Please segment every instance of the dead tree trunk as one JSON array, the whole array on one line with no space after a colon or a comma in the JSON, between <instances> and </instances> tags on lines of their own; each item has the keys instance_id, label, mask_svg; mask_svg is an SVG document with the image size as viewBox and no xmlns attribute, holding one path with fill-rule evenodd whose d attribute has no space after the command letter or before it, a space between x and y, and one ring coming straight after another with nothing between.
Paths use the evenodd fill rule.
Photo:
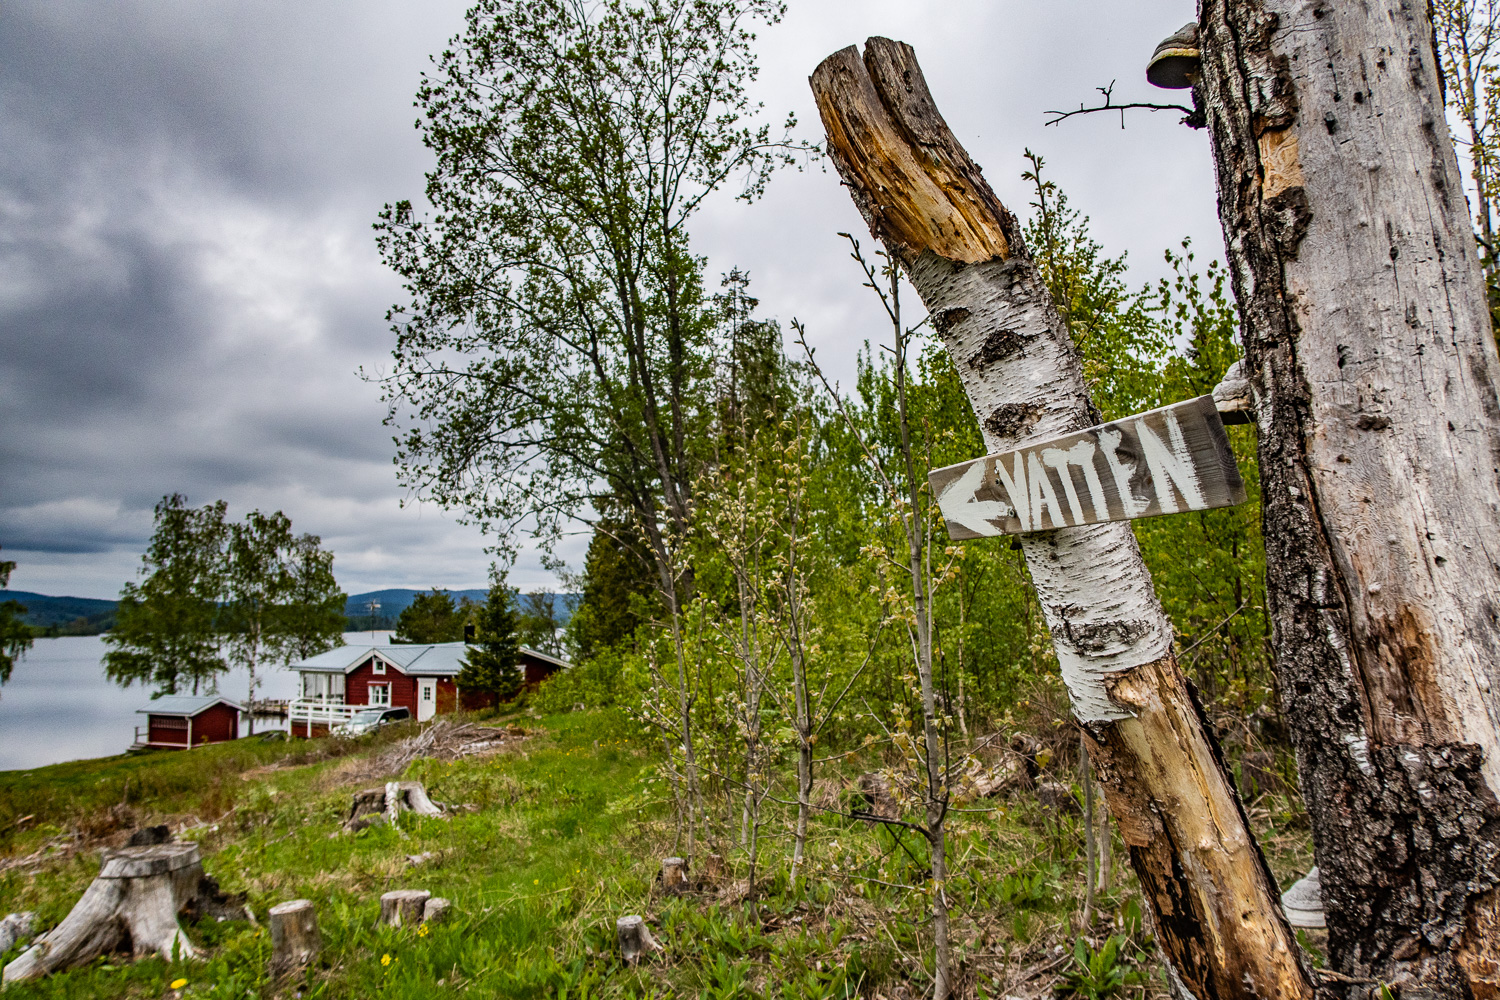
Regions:
<instances>
[{"instance_id":1,"label":"dead tree trunk","mask_svg":"<svg viewBox=\"0 0 1500 1000\"><path fill-rule=\"evenodd\" d=\"M1500 371L1457 161L1447 129L1426 4L1409 0L1339 3L1281 0L1202 0L1200 28L1203 55L1196 95L1213 140L1220 209L1257 413L1269 600L1279 678L1313 829L1335 968L1347 975L1411 984L1402 996L1500 996L1500 809L1494 795L1500 776Z\"/></svg>"},{"instance_id":2,"label":"dead tree trunk","mask_svg":"<svg viewBox=\"0 0 1500 1000\"><path fill-rule=\"evenodd\" d=\"M62 922L4 968L0 978L5 984L32 979L81 965L128 944L136 958L156 953L169 960L196 957L197 952L180 929L177 914L196 897L203 874L197 844L168 844L121 849L106 855L100 873Z\"/></svg>"},{"instance_id":3,"label":"dead tree trunk","mask_svg":"<svg viewBox=\"0 0 1500 1000\"><path fill-rule=\"evenodd\" d=\"M1278 910L1276 886L1247 827L1242 810L1171 651L1173 630L1156 597L1128 524L1106 524L1023 535L1022 543L1091 758L1156 919L1157 937L1179 982L1198 999L1241 997L1305 998L1313 995L1290 930ZM991 190L937 111L910 46L874 37L862 57L853 46L826 59L811 78L833 159L873 232L902 263L952 354L992 452L1011 449L1026 439L1075 431L1099 422L1068 333L1022 242L1020 227Z\"/></svg>"}]
</instances>

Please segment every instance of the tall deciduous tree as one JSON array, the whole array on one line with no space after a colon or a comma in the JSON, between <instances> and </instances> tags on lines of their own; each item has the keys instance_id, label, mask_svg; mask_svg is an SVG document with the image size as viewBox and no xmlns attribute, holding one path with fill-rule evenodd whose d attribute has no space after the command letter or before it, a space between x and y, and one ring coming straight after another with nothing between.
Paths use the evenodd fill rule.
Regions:
<instances>
[{"instance_id":1,"label":"tall deciduous tree","mask_svg":"<svg viewBox=\"0 0 1500 1000\"><path fill-rule=\"evenodd\" d=\"M231 660L245 667L248 675L247 698L252 702L263 679L257 673L265 661L278 659L290 654L293 643L284 609L293 596L295 580L289 560L295 545L290 519L279 510L269 515L252 510L242 522L230 524L226 548L225 573L225 639Z\"/></svg>"},{"instance_id":2,"label":"tall deciduous tree","mask_svg":"<svg viewBox=\"0 0 1500 1000\"><path fill-rule=\"evenodd\" d=\"M220 604L225 594L224 546L228 533L223 500L200 508L188 507L185 496L174 494L164 498L154 507L155 531L142 561L141 583L127 582L121 593L115 626L104 639L113 648L105 657L106 676L124 686L139 683L155 686L153 696L176 693L189 685L195 694L227 669L219 647Z\"/></svg>"},{"instance_id":3,"label":"tall deciduous tree","mask_svg":"<svg viewBox=\"0 0 1500 1000\"><path fill-rule=\"evenodd\" d=\"M0 685L10 678L15 662L32 646L32 630L20 619L27 609L17 601L7 600L0 602ZM15 561L0 560L0 588L8 587L10 576L16 565Z\"/></svg>"},{"instance_id":4,"label":"tall deciduous tree","mask_svg":"<svg viewBox=\"0 0 1500 1000\"><path fill-rule=\"evenodd\" d=\"M545 538L566 520L615 503L626 508L651 557L676 658L689 783L696 781L681 619L687 580L675 551L691 528L691 489L707 414L700 389L709 375L711 311L705 308L701 261L690 250L687 225L709 194L738 177L743 198L758 197L785 147L773 142L744 89L756 72L752 27L780 19L780 0L480 0L467 14L467 26L417 92L424 140L438 158L425 192L437 215L423 221L407 200L385 208L376 227L381 255L403 278L411 300L390 312L397 338L394 369L384 383L393 422L411 421L398 441L402 481L500 534L503 548L513 527L528 519Z\"/></svg>"},{"instance_id":5,"label":"tall deciduous tree","mask_svg":"<svg viewBox=\"0 0 1500 1000\"><path fill-rule=\"evenodd\" d=\"M517 660L520 646L514 591L501 580L496 580L489 589L486 602L474 610L472 618L475 629L473 641L466 647L465 657L456 681L461 690L493 694L500 702L509 701L520 693L524 679Z\"/></svg>"},{"instance_id":6,"label":"tall deciduous tree","mask_svg":"<svg viewBox=\"0 0 1500 1000\"><path fill-rule=\"evenodd\" d=\"M548 592L534 591L521 596L519 600L519 613L517 617L517 628L521 644L549 655L558 656L562 651L560 637L561 628L557 608L557 595Z\"/></svg>"},{"instance_id":7,"label":"tall deciduous tree","mask_svg":"<svg viewBox=\"0 0 1500 1000\"><path fill-rule=\"evenodd\" d=\"M347 596L338 585L333 573L334 553L322 548L320 536L305 533L295 539L287 556L291 583L285 605L280 610L280 628L286 637L286 653L289 659L303 660L338 646L346 623L345 612Z\"/></svg>"},{"instance_id":8,"label":"tall deciduous tree","mask_svg":"<svg viewBox=\"0 0 1500 1000\"><path fill-rule=\"evenodd\" d=\"M1199 23L1202 53L1196 96L1206 114L1217 173L1220 209L1257 411L1269 598L1277 663L1322 877L1332 963L1343 975L1395 982L1403 995L1452 998L1495 995L1500 988L1500 657L1500 560L1494 555L1499 534L1500 370L1458 164L1442 113L1443 94L1426 4L1395 1L1308 4L1282 0L1202 0Z\"/></svg>"}]
</instances>

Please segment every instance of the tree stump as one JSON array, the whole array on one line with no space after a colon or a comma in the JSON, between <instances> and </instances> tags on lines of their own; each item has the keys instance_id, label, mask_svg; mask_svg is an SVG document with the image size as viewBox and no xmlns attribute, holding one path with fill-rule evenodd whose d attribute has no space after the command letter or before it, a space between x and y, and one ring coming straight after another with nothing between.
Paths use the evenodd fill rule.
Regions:
<instances>
[{"instance_id":1,"label":"tree stump","mask_svg":"<svg viewBox=\"0 0 1500 1000\"><path fill-rule=\"evenodd\" d=\"M422 922L430 924L438 924L446 922L452 911L452 904L450 900L440 897L434 897L426 901L422 916Z\"/></svg>"},{"instance_id":2,"label":"tree stump","mask_svg":"<svg viewBox=\"0 0 1500 1000\"><path fill-rule=\"evenodd\" d=\"M178 925L177 916L195 897L203 872L197 844L177 843L123 848L106 854L99 874L65 919L6 967L0 980L6 983L23 981L82 965L129 942L136 958L155 953L167 959L196 957L197 953Z\"/></svg>"},{"instance_id":3,"label":"tree stump","mask_svg":"<svg viewBox=\"0 0 1500 1000\"><path fill-rule=\"evenodd\" d=\"M664 890L672 894L679 894L686 891L691 887L688 877L688 863L685 859L678 857L671 857L661 860L661 879Z\"/></svg>"},{"instance_id":4,"label":"tree stump","mask_svg":"<svg viewBox=\"0 0 1500 1000\"><path fill-rule=\"evenodd\" d=\"M35 918L35 914L29 911L9 914L0 922L0 955L7 951L16 944L31 937Z\"/></svg>"},{"instance_id":5,"label":"tree stump","mask_svg":"<svg viewBox=\"0 0 1500 1000\"><path fill-rule=\"evenodd\" d=\"M726 859L721 855L712 853L705 856L702 872L702 877L705 881L718 882L727 876L728 870Z\"/></svg>"},{"instance_id":6,"label":"tree stump","mask_svg":"<svg viewBox=\"0 0 1500 1000\"><path fill-rule=\"evenodd\" d=\"M663 950L662 946L655 940L641 916L637 915L627 915L617 919L617 940L623 960L629 965L636 965L643 955Z\"/></svg>"},{"instance_id":7,"label":"tree stump","mask_svg":"<svg viewBox=\"0 0 1500 1000\"><path fill-rule=\"evenodd\" d=\"M278 904L270 909L269 916L272 946L270 969L272 977L279 977L305 967L317 960L321 950L321 941L315 908L311 900L299 899Z\"/></svg>"},{"instance_id":8,"label":"tree stump","mask_svg":"<svg viewBox=\"0 0 1500 1000\"><path fill-rule=\"evenodd\" d=\"M445 812L428 797L424 786L418 782L402 782L392 781L381 787L369 788L353 794L350 814L344 824L346 829L356 831L382 821L389 821L394 825L401 811L410 811L422 816L441 817Z\"/></svg>"},{"instance_id":9,"label":"tree stump","mask_svg":"<svg viewBox=\"0 0 1500 1000\"><path fill-rule=\"evenodd\" d=\"M430 892L423 890L395 890L382 895L380 923L394 927L415 926L422 922L426 905L430 897Z\"/></svg>"}]
</instances>

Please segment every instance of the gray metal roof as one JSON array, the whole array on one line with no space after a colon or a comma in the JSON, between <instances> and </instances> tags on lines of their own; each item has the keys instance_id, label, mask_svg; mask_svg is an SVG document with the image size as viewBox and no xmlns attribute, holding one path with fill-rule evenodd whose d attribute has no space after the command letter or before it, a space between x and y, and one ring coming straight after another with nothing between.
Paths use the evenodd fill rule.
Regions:
<instances>
[{"instance_id":1,"label":"gray metal roof","mask_svg":"<svg viewBox=\"0 0 1500 1000\"><path fill-rule=\"evenodd\" d=\"M137 714L189 716L195 716L208 708L221 703L240 711L242 707L236 702L228 698L215 696L197 697L176 695L178 696L164 696L152 702L146 707L137 710Z\"/></svg>"},{"instance_id":2,"label":"gray metal roof","mask_svg":"<svg viewBox=\"0 0 1500 1000\"><path fill-rule=\"evenodd\" d=\"M289 666L300 672L349 673L373 656L377 656L404 673L419 676L455 676L461 668L468 644L461 642L432 644L368 644L346 645ZM522 646L520 652L524 655L564 669L572 665L567 662Z\"/></svg>"}]
</instances>

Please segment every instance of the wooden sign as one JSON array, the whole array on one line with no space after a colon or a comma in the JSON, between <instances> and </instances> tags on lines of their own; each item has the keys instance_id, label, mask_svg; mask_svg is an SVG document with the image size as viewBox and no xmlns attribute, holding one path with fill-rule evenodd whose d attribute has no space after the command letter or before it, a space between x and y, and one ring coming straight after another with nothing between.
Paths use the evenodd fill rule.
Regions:
<instances>
[{"instance_id":1,"label":"wooden sign","mask_svg":"<svg viewBox=\"0 0 1500 1000\"><path fill-rule=\"evenodd\" d=\"M953 540L1035 531L1230 506L1244 502L1246 495L1213 396L1204 396L1056 438L1032 443L1021 449L931 471L929 478Z\"/></svg>"}]
</instances>

